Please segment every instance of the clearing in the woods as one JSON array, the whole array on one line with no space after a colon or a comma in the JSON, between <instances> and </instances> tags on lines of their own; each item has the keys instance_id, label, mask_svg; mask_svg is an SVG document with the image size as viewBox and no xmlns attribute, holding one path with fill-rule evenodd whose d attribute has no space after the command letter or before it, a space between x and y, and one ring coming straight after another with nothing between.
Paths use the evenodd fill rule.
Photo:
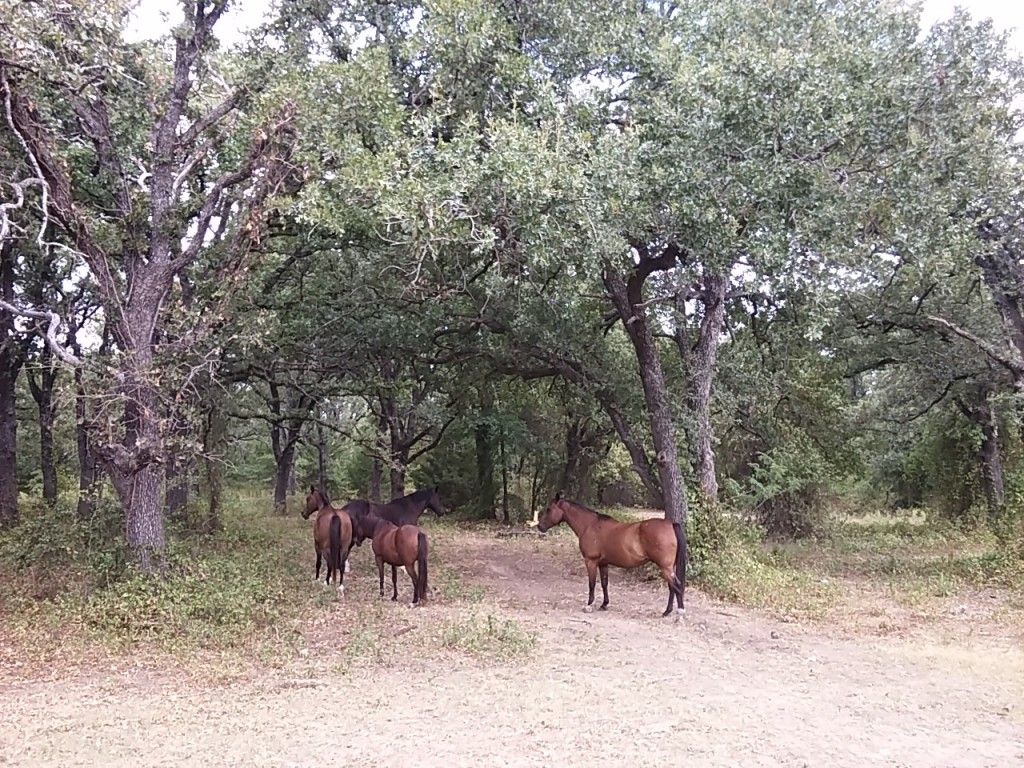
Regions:
<instances>
[{"instance_id":1,"label":"clearing in the woods","mask_svg":"<svg viewBox=\"0 0 1024 768\"><path fill-rule=\"evenodd\" d=\"M965 588L920 603L852 573L823 575L835 597L813 616L781 610L756 610L714 600L691 587L685 620L660 619L666 595L661 580L645 573L611 574L611 611L585 614L585 572L570 534L497 536L491 528L442 526L429 519L434 538L433 599L426 608L410 609L408 580L400 582L400 603L380 602L369 547L355 552L344 599L310 582L318 608L304 616L288 653L241 660L232 652L165 655L136 646L132 652L61 650L61 636L51 634L47 648L26 649L12 640L2 652L0 764L26 766L78 765L443 766L481 765L1004 766L1024 764L1024 677L1019 598L997 589ZM294 568L309 568L311 551Z\"/></svg>"}]
</instances>

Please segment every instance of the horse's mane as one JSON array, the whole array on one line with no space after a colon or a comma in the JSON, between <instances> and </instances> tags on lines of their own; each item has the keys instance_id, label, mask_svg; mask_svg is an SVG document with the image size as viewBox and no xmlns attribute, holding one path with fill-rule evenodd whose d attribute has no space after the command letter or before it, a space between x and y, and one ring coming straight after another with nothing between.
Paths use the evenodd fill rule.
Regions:
<instances>
[{"instance_id":1,"label":"horse's mane","mask_svg":"<svg viewBox=\"0 0 1024 768\"><path fill-rule=\"evenodd\" d=\"M420 489L408 495L404 498L416 501L426 501L434 492L434 487L428 487L426 488Z\"/></svg>"},{"instance_id":2,"label":"horse's mane","mask_svg":"<svg viewBox=\"0 0 1024 768\"><path fill-rule=\"evenodd\" d=\"M612 516L597 511L581 503L571 499L564 498L561 500L567 502L596 516L600 519L615 520Z\"/></svg>"}]
</instances>

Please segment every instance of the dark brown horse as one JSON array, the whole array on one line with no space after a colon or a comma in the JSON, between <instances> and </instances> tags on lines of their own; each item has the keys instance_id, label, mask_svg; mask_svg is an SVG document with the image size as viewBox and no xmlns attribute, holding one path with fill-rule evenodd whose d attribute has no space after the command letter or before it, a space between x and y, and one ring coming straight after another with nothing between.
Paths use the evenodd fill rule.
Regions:
<instances>
[{"instance_id":1,"label":"dark brown horse","mask_svg":"<svg viewBox=\"0 0 1024 768\"><path fill-rule=\"evenodd\" d=\"M371 514L400 526L405 525L416 525L423 512L429 508L438 516L446 515L446 510L440 499L437 486L420 490L388 502L382 503L359 499L348 502L343 508L353 516Z\"/></svg>"},{"instance_id":2,"label":"dark brown horse","mask_svg":"<svg viewBox=\"0 0 1024 768\"><path fill-rule=\"evenodd\" d=\"M679 614L684 612L684 594L686 575L686 540L681 525L664 519L651 519L633 523L624 523L569 500L557 494L538 521L537 528L543 532L565 521L577 536L580 549L586 564L589 582L589 597L586 610L592 610L596 578L600 571L603 594L602 611L608 608L608 565L630 569L651 561L655 563L669 588L668 605L663 615L669 615L676 599Z\"/></svg>"},{"instance_id":3,"label":"dark brown horse","mask_svg":"<svg viewBox=\"0 0 1024 768\"><path fill-rule=\"evenodd\" d=\"M416 605L425 599L428 585L428 540L425 532L416 525L397 525L372 513L353 516L353 540L357 545L367 538L371 539L379 573L380 597L384 597L384 563L391 565L393 593L392 600L397 600L397 566L404 566L413 583L414 593L412 603Z\"/></svg>"},{"instance_id":4,"label":"dark brown horse","mask_svg":"<svg viewBox=\"0 0 1024 768\"><path fill-rule=\"evenodd\" d=\"M353 536L352 518L345 510L333 508L325 495L311 486L302 515L307 520L315 511L317 515L313 527L313 535L316 554L316 567L315 580L319 579L322 558L326 558L326 583L330 584L333 577L341 592L344 592L344 576Z\"/></svg>"}]
</instances>

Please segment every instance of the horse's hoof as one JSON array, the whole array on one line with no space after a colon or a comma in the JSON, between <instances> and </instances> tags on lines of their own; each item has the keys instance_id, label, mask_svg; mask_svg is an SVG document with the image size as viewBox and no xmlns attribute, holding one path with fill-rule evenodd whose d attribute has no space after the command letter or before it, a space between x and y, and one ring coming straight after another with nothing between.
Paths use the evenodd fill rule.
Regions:
<instances>
[{"instance_id":1,"label":"horse's hoof","mask_svg":"<svg viewBox=\"0 0 1024 768\"><path fill-rule=\"evenodd\" d=\"M677 608L675 614L675 621L678 622L685 616L685 608Z\"/></svg>"},{"instance_id":2,"label":"horse's hoof","mask_svg":"<svg viewBox=\"0 0 1024 768\"><path fill-rule=\"evenodd\" d=\"M339 584L338 587L338 591L340 596L344 596L345 589L343 584Z\"/></svg>"},{"instance_id":3,"label":"horse's hoof","mask_svg":"<svg viewBox=\"0 0 1024 768\"><path fill-rule=\"evenodd\" d=\"M348 561L346 561L344 568L345 573L350 573L351 571L351 567Z\"/></svg>"},{"instance_id":4,"label":"horse's hoof","mask_svg":"<svg viewBox=\"0 0 1024 768\"><path fill-rule=\"evenodd\" d=\"M605 611L608 609L608 605L606 604L602 604L599 608L599 610L604 611Z\"/></svg>"},{"instance_id":5,"label":"horse's hoof","mask_svg":"<svg viewBox=\"0 0 1024 768\"><path fill-rule=\"evenodd\" d=\"M583 612L586 613L592 613L594 609L592 605L588 605L583 608Z\"/></svg>"}]
</instances>

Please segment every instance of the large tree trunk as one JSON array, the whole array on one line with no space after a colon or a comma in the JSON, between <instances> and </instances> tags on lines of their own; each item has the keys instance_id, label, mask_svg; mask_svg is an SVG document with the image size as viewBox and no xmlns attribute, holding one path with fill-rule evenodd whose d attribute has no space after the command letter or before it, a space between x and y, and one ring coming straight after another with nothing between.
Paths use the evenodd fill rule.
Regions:
<instances>
[{"instance_id":1,"label":"large tree trunk","mask_svg":"<svg viewBox=\"0 0 1024 768\"><path fill-rule=\"evenodd\" d=\"M12 354L0 347L0 527L12 524L18 520L18 491L16 470L17 450L17 420L15 406L15 388L18 365ZM7 341L0 339L0 345Z\"/></svg>"},{"instance_id":2,"label":"large tree trunk","mask_svg":"<svg viewBox=\"0 0 1024 768\"><path fill-rule=\"evenodd\" d=\"M691 402L696 424L695 442L696 456L695 468L699 487L705 499L713 503L717 501L719 489L716 474L713 427L711 420L711 399L716 370L717 354L724 325L725 313L725 301L728 282L726 277L714 274L704 275L701 297L704 309L699 338L692 357L692 369L690 373Z\"/></svg>"},{"instance_id":3,"label":"large tree trunk","mask_svg":"<svg viewBox=\"0 0 1024 768\"><path fill-rule=\"evenodd\" d=\"M103 446L102 452L114 487L126 516L125 530L127 542L137 565L146 573L161 569L166 544L161 493L164 473L162 463L164 456L159 417L160 407L158 392L149 379L149 350L145 348L136 355L136 366L123 369L126 383L124 412L125 438L123 444Z\"/></svg>"},{"instance_id":4,"label":"large tree trunk","mask_svg":"<svg viewBox=\"0 0 1024 768\"><path fill-rule=\"evenodd\" d=\"M408 449L393 439L390 460L390 483L391 499L399 498L405 495L405 482L408 463Z\"/></svg>"},{"instance_id":5,"label":"large tree trunk","mask_svg":"<svg viewBox=\"0 0 1024 768\"><path fill-rule=\"evenodd\" d=\"M12 524L18 520L18 493L16 469L17 449L17 422L15 397L17 376L23 360L22 351L15 336L14 319L10 313L0 309L0 527ZM9 303L14 301L13 246L9 241L0 245L0 296Z\"/></svg>"},{"instance_id":6,"label":"large tree trunk","mask_svg":"<svg viewBox=\"0 0 1024 768\"><path fill-rule=\"evenodd\" d=\"M502 504L503 520L506 524L510 524L510 511L508 481L508 470L505 446L505 440L503 436L499 442L500 447L502 490Z\"/></svg>"},{"instance_id":7,"label":"large tree trunk","mask_svg":"<svg viewBox=\"0 0 1024 768\"><path fill-rule=\"evenodd\" d=\"M998 424L990 400L991 393L986 388L982 388L971 402L957 397L956 403L966 417L981 430L982 437L978 454L984 493L990 521L996 522L1000 517L1005 503L1005 490L1004 475L999 438Z\"/></svg>"},{"instance_id":8,"label":"large tree trunk","mask_svg":"<svg viewBox=\"0 0 1024 768\"><path fill-rule=\"evenodd\" d=\"M56 416L56 405L53 395L58 372L49 347L44 347L41 356L41 369L39 381L31 374L28 378L29 388L37 406L40 437L40 463L43 485L43 499L53 505L57 500L57 480L54 459L54 444L53 433Z\"/></svg>"},{"instance_id":9,"label":"large tree trunk","mask_svg":"<svg viewBox=\"0 0 1024 768\"><path fill-rule=\"evenodd\" d=\"M685 526L688 513L684 482L678 459L675 426L671 409L669 395L658 351L643 308L642 288L647 276L654 270L671 268L677 261L674 252L669 260L668 253L659 258L645 257L626 281L615 269L605 269L604 282L626 333L635 351L650 422L663 504L666 518Z\"/></svg>"},{"instance_id":10,"label":"large tree trunk","mask_svg":"<svg viewBox=\"0 0 1024 768\"><path fill-rule=\"evenodd\" d=\"M87 402L81 367L76 367L74 371L75 395L75 420L76 444L79 472L79 490L77 506L77 514L80 519L90 516L93 508L92 503L93 488L96 478L96 458L92 453L88 425ZM76 342L72 342L72 348L75 353L81 355Z\"/></svg>"},{"instance_id":11,"label":"large tree trunk","mask_svg":"<svg viewBox=\"0 0 1024 768\"><path fill-rule=\"evenodd\" d=\"M295 443L287 440L277 458L275 474L274 501L275 514L285 514L290 480L292 475L295 453Z\"/></svg>"},{"instance_id":12,"label":"large tree trunk","mask_svg":"<svg viewBox=\"0 0 1024 768\"><path fill-rule=\"evenodd\" d=\"M477 512L481 518L493 519L497 501L497 487L495 475L495 440L494 429L488 420L494 401L486 384L481 392L481 416L474 427L474 434L476 465L476 484Z\"/></svg>"}]
</instances>

